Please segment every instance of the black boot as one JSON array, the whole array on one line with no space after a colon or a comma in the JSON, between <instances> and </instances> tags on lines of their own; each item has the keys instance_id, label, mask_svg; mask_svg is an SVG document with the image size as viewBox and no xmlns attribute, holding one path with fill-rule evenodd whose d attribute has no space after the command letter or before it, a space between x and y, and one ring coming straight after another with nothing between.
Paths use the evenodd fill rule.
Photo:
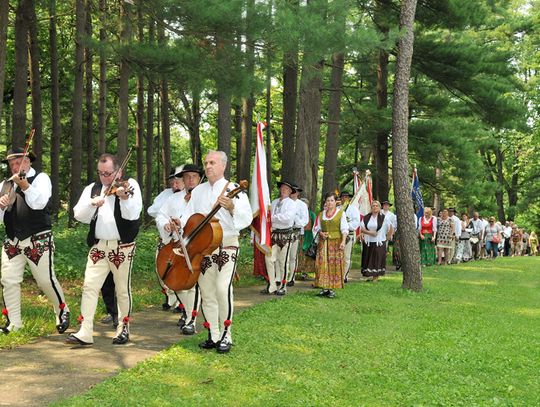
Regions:
<instances>
[{"instance_id":1,"label":"black boot","mask_svg":"<svg viewBox=\"0 0 540 407\"><path fill-rule=\"evenodd\" d=\"M122 330L120 334L114 338L113 339L112 343L116 345L121 345L126 344L129 340L129 331L128 326L127 324L123 324Z\"/></svg>"},{"instance_id":2,"label":"black boot","mask_svg":"<svg viewBox=\"0 0 540 407\"><path fill-rule=\"evenodd\" d=\"M59 324L55 326L57 330L60 334L65 332L68 328L70 324L70 312L62 312L62 314L59 319Z\"/></svg>"}]
</instances>

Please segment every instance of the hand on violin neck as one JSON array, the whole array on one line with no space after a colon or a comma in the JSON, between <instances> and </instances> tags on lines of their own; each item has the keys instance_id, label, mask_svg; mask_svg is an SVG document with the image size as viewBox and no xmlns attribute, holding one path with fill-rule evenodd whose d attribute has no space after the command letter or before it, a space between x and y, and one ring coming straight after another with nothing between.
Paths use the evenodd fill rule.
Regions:
<instances>
[{"instance_id":1,"label":"hand on violin neck","mask_svg":"<svg viewBox=\"0 0 540 407\"><path fill-rule=\"evenodd\" d=\"M24 191L27 190L30 185L27 179L26 178L24 171L23 173L19 173L12 176L11 179L12 179L14 183L18 185L20 189Z\"/></svg>"}]
</instances>

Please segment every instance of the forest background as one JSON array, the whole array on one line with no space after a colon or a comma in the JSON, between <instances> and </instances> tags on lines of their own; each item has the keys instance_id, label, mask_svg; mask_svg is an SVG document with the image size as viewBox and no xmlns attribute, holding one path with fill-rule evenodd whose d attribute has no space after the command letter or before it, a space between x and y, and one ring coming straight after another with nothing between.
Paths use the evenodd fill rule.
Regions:
<instances>
[{"instance_id":1,"label":"forest background","mask_svg":"<svg viewBox=\"0 0 540 407\"><path fill-rule=\"evenodd\" d=\"M145 208L163 187L170 168L189 161L200 164L207 149L221 149L231 156L230 178L249 180L253 165L256 121L268 122L265 138L270 186L283 177L302 185L313 209L318 209L321 192L352 188L352 169L372 170L375 198L391 199L392 95L399 30L399 2L388 0L201 0L195 1L143 0L0 0L0 107L0 155L12 145L23 146L30 128L36 128L33 149L39 157L34 166L49 173L53 182L53 211L70 211L85 185L95 180L96 159L101 152L117 152L122 158L132 146L134 153L127 170L143 187ZM535 0L420 0L416 11L415 44L410 83L409 110L409 164L417 166L426 205L449 206L515 221L531 229L540 227L539 179L540 135L538 124L539 84L540 2Z\"/></svg>"}]
</instances>

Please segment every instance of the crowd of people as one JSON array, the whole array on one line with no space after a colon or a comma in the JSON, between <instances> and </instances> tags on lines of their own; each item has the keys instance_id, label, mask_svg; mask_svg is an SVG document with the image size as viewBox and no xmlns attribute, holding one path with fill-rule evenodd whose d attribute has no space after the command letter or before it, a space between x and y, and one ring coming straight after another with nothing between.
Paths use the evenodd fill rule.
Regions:
<instances>
[{"instance_id":1,"label":"crowd of people","mask_svg":"<svg viewBox=\"0 0 540 407\"><path fill-rule=\"evenodd\" d=\"M233 285L238 257L240 231L252 225L252 209L243 184L239 185L224 179L228 159L223 151L208 151L203 168L190 164L174 167L169 177L170 186L157 196L147 213L155 219L160 238L156 250L156 274L166 299L162 308L178 310L180 317L178 323L184 336L195 334L197 317L202 314L208 337L198 346L225 354L231 350L234 303ZM309 210L309 202L300 196L302 188L286 179L277 183L280 195L271 204L271 252L265 255L260 250L254 250L254 267L267 283L261 294L282 296L287 294L287 287L294 286L297 273L301 278L311 273L315 274L313 285L319 289L318 297L334 298L348 281L354 244L358 242L362 245L361 272L367 281L376 281L385 274L388 251L393 244L393 263L399 268L399 245L396 241L398 221L389 201L372 201L370 212L361 217L357 207L351 204L351 194L347 191L325 194L323 208L318 214ZM127 158L121 165L113 154L102 154L97 161L97 180L84 189L74 209L75 219L90 225L87 240L89 249L85 269L78 330L67 335L65 343L74 346L92 346L94 339L94 317L101 290L108 314L106 321L114 326L113 345L129 343L132 306L131 273L143 204L141 190L136 180L123 175ZM13 176L0 184L0 220L5 224L6 236L3 246L0 271L4 305L2 314L6 321L0 333L7 334L22 329L21 292L24 270L28 266L39 287L53 305L58 333L65 333L70 325L70 311L54 271L54 243L49 205L52 191L50 176L31 167L36 155L21 148L12 148L4 159ZM485 220L476 211L470 220L465 213L459 219L454 208L443 209L436 218L429 207L417 223L422 265L445 264L499 256L537 255L539 241L534 231L529 234L511 222L502 225L492 217ZM178 276L186 274L185 281L178 282Z\"/></svg>"},{"instance_id":2,"label":"crowd of people","mask_svg":"<svg viewBox=\"0 0 540 407\"><path fill-rule=\"evenodd\" d=\"M502 256L520 256L537 255L539 250L539 242L535 231L528 232L511 221L507 221L503 226L493 215L486 219L477 212L473 212L473 217L469 218L468 213L463 213L460 219L456 214L455 208L441 209L435 217L430 207L424 209L424 215L418 220L418 229L420 242L421 262L422 266L439 265L466 262L471 260L492 259Z\"/></svg>"}]
</instances>

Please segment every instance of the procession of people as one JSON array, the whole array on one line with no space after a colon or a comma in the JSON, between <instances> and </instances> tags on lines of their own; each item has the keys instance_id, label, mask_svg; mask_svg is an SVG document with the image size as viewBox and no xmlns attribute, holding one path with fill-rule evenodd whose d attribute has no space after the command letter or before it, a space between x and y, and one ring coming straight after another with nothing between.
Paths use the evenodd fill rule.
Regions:
<instances>
[{"instance_id":1,"label":"procession of people","mask_svg":"<svg viewBox=\"0 0 540 407\"><path fill-rule=\"evenodd\" d=\"M168 187L156 197L147 214L154 218L159 236L156 251L156 277L165 298L162 308L175 310L181 315L177 323L183 335L196 334L198 317L202 317L207 338L199 344L200 348L225 353L231 351L234 304L233 284L239 253L240 232L251 225L253 216L245 185L232 182L224 178L229 159L223 151L209 151L204 159L204 168L188 163L173 168L168 178ZM318 297L335 298L348 281L353 259L353 248L358 242L361 247L361 272L366 281L376 282L386 273L387 257L393 246L392 261L399 270L398 218L391 210L392 202L371 200L368 211L361 214L348 191L325 193L321 212L310 211L307 200L300 197L302 187L290 180L283 179L276 183L280 195L270 203L271 249L262 262L254 262L267 283L261 294L284 296L297 279L305 279L314 271L313 287L319 289ZM103 154L97 160L97 180L84 189L74 209L75 219L90 226L87 239L89 250L86 260L78 329L67 336L64 343L74 346L88 346L94 343L94 319L100 291L106 304L108 319L115 326L112 345L124 345L130 341L130 323L132 311L131 275L143 206L141 190L136 180L124 175L126 160L121 164L115 155ZM1 277L6 325L0 329L4 335L22 329L21 290L24 270L27 265L39 287L53 306L57 331L62 334L70 327L71 314L54 271L54 244L48 203L52 193L51 182L47 174L32 169L33 153L21 148L12 148L4 159L12 176L0 185L0 219L5 225L6 234L2 252ZM426 207L417 224L422 266L439 265L507 255L538 254L538 238L534 232L528 234L508 221L503 227L493 216L486 221L476 211L470 220L466 212L459 219L454 208L443 209L438 217L433 216L432 208ZM188 274L186 280L178 283L179 270ZM199 253L189 252L196 243Z\"/></svg>"}]
</instances>

